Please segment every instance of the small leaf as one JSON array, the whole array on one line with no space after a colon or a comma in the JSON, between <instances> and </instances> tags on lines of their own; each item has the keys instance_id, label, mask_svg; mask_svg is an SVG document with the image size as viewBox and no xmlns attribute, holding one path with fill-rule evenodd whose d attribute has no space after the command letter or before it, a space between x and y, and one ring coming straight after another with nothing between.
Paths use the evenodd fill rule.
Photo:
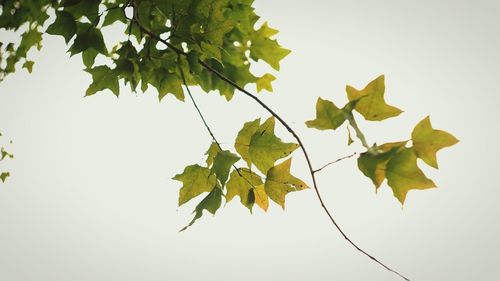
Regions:
<instances>
[{"instance_id":1,"label":"small leaf","mask_svg":"<svg viewBox=\"0 0 500 281\"><path fill-rule=\"evenodd\" d=\"M415 151L418 157L422 159L427 164L437 169L438 165L436 157L436 152L443 148L449 147L459 142L454 136L444 131L440 130L436 130L432 128L431 123L429 116L426 117L416 125L412 133L412 137L413 145Z\"/></svg>"},{"instance_id":2,"label":"small leaf","mask_svg":"<svg viewBox=\"0 0 500 281\"><path fill-rule=\"evenodd\" d=\"M358 90L350 86L346 86L346 90L349 101L357 101L355 108L366 120L374 121L378 121L397 116L403 112L399 109L387 104L384 99L385 86L384 81L384 74L369 83L363 90Z\"/></svg>"},{"instance_id":3,"label":"small leaf","mask_svg":"<svg viewBox=\"0 0 500 281\"><path fill-rule=\"evenodd\" d=\"M257 79L256 84L257 92L261 92L264 89L270 92L273 92L273 88L271 82L277 79L276 78L276 77L268 73Z\"/></svg>"},{"instance_id":4,"label":"small leaf","mask_svg":"<svg viewBox=\"0 0 500 281\"><path fill-rule=\"evenodd\" d=\"M275 202L280 205L284 209L285 207L285 197L289 192L299 191L304 189L309 188L303 181L295 177L290 174L291 157L283 162L271 168L267 174L266 178L265 187L265 191L268 196Z\"/></svg>"},{"instance_id":5,"label":"small leaf","mask_svg":"<svg viewBox=\"0 0 500 281\"><path fill-rule=\"evenodd\" d=\"M27 60L27 62L26 60L22 67L28 69L26 70L30 73L32 73L34 62L32 61Z\"/></svg>"},{"instance_id":6,"label":"small leaf","mask_svg":"<svg viewBox=\"0 0 500 281\"><path fill-rule=\"evenodd\" d=\"M252 163L250 158L249 151L250 142L252 137L257 131L260 125L260 118L253 121L246 122L243 127L239 132L235 141L235 150L239 153L243 160L247 162L248 167L251 167Z\"/></svg>"},{"instance_id":7,"label":"small leaf","mask_svg":"<svg viewBox=\"0 0 500 281\"><path fill-rule=\"evenodd\" d=\"M209 148L205 154L207 157L206 162L208 167L210 167L212 164L214 160L214 159L220 150L219 146L216 142L212 142L212 143Z\"/></svg>"},{"instance_id":8,"label":"small leaf","mask_svg":"<svg viewBox=\"0 0 500 281\"><path fill-rule=\"evenodd\" d=\"M258 185L260 186L256 186L253 190L255 199L255 204L257 204L260 208L266 212L267 212L269 205L269 200L265 190L264 185Z\"/></svg>"},{"instance_id":9,"label":"small leaf","mask_svg":"<svg viewBox=\"0 0 500 281\"><path fill-rule=\"evenodd\" d=\"M2 180L2 182L5 182L6 180L10 175L10 173L8 172L2 172L0 175L0 180Z\"/></svg>"},{"instance_id":10,"label":"small leaf","mask_svg":"<svg viewBox=\"0 0 500 281\"><path fill-rule=\"evenodd\" d=\"M392 188L394 196L403 204L409 190L415 189L419 189L421 190L436 187L435 183L431 180L427 178L417 165L417 157L415 151L410 148L405 148L400 151L387 163L386 172L386 176L388 181L388 185Z\"/></svg>"},{"instance_id":11,"label":"small leaf","mask_svg":"<svg viewBox=\"0 0 500 281\"><path fill-rule=\"evenodd\" d=\"M252 162L265 175L278 159L284 158L290 155L293 151L299 147L299 145L294 143L284 143L274 133L274 117L271 117L259 127L259 129L252 136L249 147L249 155Z\"/></svg>"},{"instance_id":12,"label":"small leaf","mask_svg":"<svg viewBox=\"0 0 500 281\"><path fill-rule=\"evenodd\" d=\"M110 8L107 13L102 26L107 26L112 24L116 22L117 21L124 23L127 23L127 18L125 14L125 12L123 8Z\"/></svg>"},{"instance_id":13,"label":"small leaf","mask_svg":"<svg viewBox=\"0 0 500 281\"><path fill-rule=\"evenodd\" d=\"M179 207L193 198L205 192L209 192L213 190L216 185L216 178L210 169L196 165L192 165L186 167L182 174L177 175L172 179L183 182L183 187L179 190Z\"/></svg>"},{"instance_id":14,"label":"small leaf","mask_svg":"<svg viewBox=\"0 0 500 281\"><path fill-rule=\"evenodd\" d=\"M92 75L93 82L89 87L86 92L86 96L92 95L99 91L106 89L110 90L117 96L119 96L119 87L118 78L114 71L107 66L103 65L102 66L98 66L94 68L85 70Z\"/></svg>"},{"instance_id":15,"label":"small leaf","mask_svg":"<svg viewBox=\"0 0 500 281\"><path fill-rule=\"evenodd\" d=\"M231 173L229 181L227 182L226 189L227 187L226 201L229 202L236 196L239 196L241 204L248 208L251 212L254 204L256 200L254 192L254 188L258 186L263 184L261 178L256 174L250 170L245 168L240 168L239 172L235 170Z\"/></svg>"},{"instance_id":16,"label":"small leaf","mask_svg":"<svg viewBox=\"0 0 500 281\"><path fill-rule=\"evenodd\" d=\"M315 128L319 130L325 130L330 129L335 130L345 122L347 117L344 110L337 107L333 102L319 98L318 99L316 105L316 119L307 121L306 122L307 127L311 128Z\"/></svg>"},{"instance_id":17,"label":"small leaf","mask_svg":"<svg viewBox=\"0 0 500 281\"><path fill-rule=\"evenodd\" d=\"M354 140L352 139L351 132L349 128L349 126L346 127L348 134L348 141L347 145L350 146L353 142L354 144Z\"/></svg>"},{"instance_id":18,"label":"small leaf","mask_svg":"<svg viewBox=\"0 0 500 281\"><path fill-rule=\"evenodd\" d=\"M195 221L202 217L203 213L203 210L206 210L212 214L215 215L216 211L220 208L222 200L222 192L220 188L216 186L213 189L195 208L195 212L194 210L195 215L191 222L186 226L180 230L180 232L184 231L195 223Z\"/></svg>"},{"instance_id":19,"label":"small leaf","mask_svg":"<svg viewBox=\"0 0 500 281\"><path fill-rule=\"evenodd\" d=\"M231 166L237 162L240 158L236 155L232 153L229 151L219 151L214 159L213 163L212 170L216 175L218 179L222 186L224 186L227 180Z\"/></svg>"}]
</instances>

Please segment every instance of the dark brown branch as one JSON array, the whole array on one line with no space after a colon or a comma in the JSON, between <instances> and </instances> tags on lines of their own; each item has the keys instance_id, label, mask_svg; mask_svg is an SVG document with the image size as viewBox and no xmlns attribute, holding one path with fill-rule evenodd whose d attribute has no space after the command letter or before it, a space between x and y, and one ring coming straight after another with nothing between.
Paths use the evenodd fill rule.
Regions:
<instances>
[{"instance_id":1,"label":"dark brown branch","mask_svg":"<svg viewBox=\"0 0 500 281\"><path fill-rule=\"evenodd\" d=\"M326 164L320 168L313 171L313 173L315 173L319 172L325 168L336 163L340 162L340 161L354 157L356 154L357 156L357 152L354 152L353 154L346 156L340 158L334 161L330 162Z\"/></svg>"},{"instance_id":2,"label":"dark brown branch","mask_svg":"<svg viewBox=\"0 0 500 281\"><path fill-rule=\"evenodd\" d=\"M409 281L409 279L383 263L373 256L362 249L348 237L333 217L333 216L325 204L320 193L316 180L315 173L308 153L301 139L293 129L277 113L261 100L259 98L243 88L220 72L201 60L197 60L203 67L217 76L224 81L249 97L255 101L267 111L281 123L296 140L300 146L306 160L313 183L313 187L321 206L333 224L347 242L348 242L357 250L389 271L394 273L405 280ZM141 30L151 37L164 44L179 55L187 56L187 54L162 38L143 27L138 21L134 19Z\"/></svg>"}]
</instances>

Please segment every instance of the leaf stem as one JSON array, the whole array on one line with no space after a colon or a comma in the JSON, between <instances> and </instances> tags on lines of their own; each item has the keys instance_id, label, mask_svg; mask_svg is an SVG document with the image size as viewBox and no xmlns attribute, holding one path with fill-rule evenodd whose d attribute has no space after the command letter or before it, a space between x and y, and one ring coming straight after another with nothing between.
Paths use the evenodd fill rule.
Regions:
<instances>
[{"instance_id":1,"label":"leaf stem","mask_svg":"<svg viewBox=\"0 0 500 281\"><path fill-rule=\"evenodd\" d=\"M357 123L351 111L350 113L349 111L347 119L350 125L355 131L357 137L361 142L362 145L369 150L370 150L370 146L369 146L365 136L364 135L361 131L357 124Z\"/></svg>"},{"instance_id":2,"label":"leaf stem","mask_svg":"<svg viewBox=\"0 0 500 281\"><path fill-rule=\"evenodd\" d=\"M313 173L315 173L319 172L329 166L339 162L343 160L351 158L358 154L359 153L355 152L350 155L339 158L334 161L332 161L324 165L320 168L313 171Z\"/></svg>"}]
</instances>

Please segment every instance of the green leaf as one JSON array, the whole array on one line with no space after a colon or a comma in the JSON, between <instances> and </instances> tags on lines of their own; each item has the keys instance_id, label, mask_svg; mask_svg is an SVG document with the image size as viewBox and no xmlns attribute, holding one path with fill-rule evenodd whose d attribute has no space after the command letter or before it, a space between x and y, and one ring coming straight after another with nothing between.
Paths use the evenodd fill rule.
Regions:
<instances>
[{"instance_id":1,"label":"green leaf","mask_svg":"<svg viewBox=\"0 0 500 281\"><path fill-rule=\"evenodd\" d=\"M58 35L63 36L67 44L77 32L77 26L76 22L74 18L71 14L64 11L56 11L56 19L53 24L48 27L46 31L49 34L54 35Z\"/></svg>"},{"instance_id":2,"label":"green leaf","mask_svg":"<svg viewBox=\"0 0 500 281\"><path fill-rule=\"evenodd\" d=\"M284 210L285 206L285 196L291 192L303 190L309 188L306 183L290 174L291 157L283 162L271 168L268 172L266 177L265 186L265 191L268 196L275 202L280 205Z\"/></svg>"},{"instance_id":3,"label":"green leaf","mask_svg":"<svg viewBox=\"0 0 500 281\"><path fill-rule=\"evenodd\" d=\"M3 146L0 150L0 161L4 161L3 160L8 157L11 159L15 158L14 157L14 155L6 151L4 147Z\"/></svg>"},{"instance_id":4,"label":"green leaf","mask_svg":"<svg viewBox=\"0 0 500 281\"><path fill-rule=\"evenodd\" d=\"M353 142L354 144L354 140L352 139L351 132L349 128L349 126L346 127L348 134L348 140L347 145L350 146Z\"/></svg>"},{"instance_id":5,"label":"green leaf","mask_svg":"<svg viewBox=\"0 0 500 281\"><path fill-rule=\"evenodd\" d=\"M266 193L264 185L259 185L254 188L255 205L256 203L260 208L266 212L267 212L269 205L269 198L267 194Z\"/></svg>"},{"instance_id":6,"label":"green leaf","mask_svg":"<svg viewBox=\"0 0 500 281\"><path fill-rule=\"evenodd\" d=\"M94 65L95 59L98 54L99 53L95 50L91 48L87 49L82 52L82 59L84 64L87 68L91 68Z\"/></svg>"},{"instance_id":7,"label":"green leaf","mask_svg":"<svg viewBox=\"0 0 500 281\"><path fill-rule=\"evenodd\" d=\"M344 110L337 107L333 102L319 98L318 99L316 105L316 119L307 121L306 122L307 127L311 128L315 128L319 130L329 130L327 129L335 130L340 126L347 120L347 116Z\"/></svg>"},{"instance_id":8,"label":"green leaf","mask_svg":"<svg viewBox=\"0 0 500 281\"><path fill-rule=\"evenodd\" d=\"M229 202L236 196L239 196L241 204L248 208L251 212L255 199L254 189L258 186L263 184L261 178L256 174L249 169L243 168L231 172L230 178L226 185L227 191L226 197L226 201Z\"/></svg>"},{"instance_id":9,"label":"green leaf","mask_svg":"<svg viewBox=\"0 0 500 281\"><path fill-rule=\"evenodd\" d=\"M28 69L26 70L30 73L32 73L34 62L32 61L27 60L27 62L26 60L22 67Z\"/></svg>"},{"instance_id":10,"label":"green leaf","mask_svg":"<svg viewBox=\"0 0 500 281\"><path fill-rule=\"evenodd\" d=\"M216 178L210 169L196 165L192 165L186 167L182 174L177 175L172 179L183 182L183 185L179 192L179 207L193 198L205 192L209 192L213 190L216 185Z\"/></svg>"},{"instance_id":11,"label":"green leaf","mask_svg":"<svg viewBox=\"0 0 500 281\"><path fill-rule=\"evenodd\" d=\"M160 102L167 94L173 94L178 100L183 101L185 97L184 94L182 87L182 83L178 77L175 74L171 73L167 73L161 81L160 87L158 90L159 94L159 98Z\"/></svg>"},{"instance_id":12,"label":"green leaf","mask_svg":"<svg viewBox=\"0 0 500 281\"><path fill-rule=\"evenodd\" d=\"M257 92L261 92L264 89L270 92L273 92L273 88L271 82L277 79L276 78L276 77L268 73L257 79L256 84Z\"/></svg>"},{"instance_id":13,"label":"green leaf","mask_svg":"<svg viewBox=\"0 0 500 281\"><path fill-rule=\"evenodd\" d=\"M375 186L377 190L382 184L386 177L386 166L389 160L399 151L403 148L407 142L400 142L388 143L384 144L373 149L376 153L369 151L361 154L358 160L358 167L361 172L367 177L371 179Z\"/></svg>"},{"instance_id":14,"label":"green leaf","mask_svg":"<svg viewBox=\"0 0 500 281\"><path fill-rule=\"evenodd\" d=\"M2 180L2 182L5 182L6 180L10 175L10 173L8 172L2 172L0 175L0 180Z\"/></svg>"},{"instance_id":15,"label":"green leaf","mask_svg":"<svg viewBox=\"0 0 500 281\"><path fill-rule=\"evenodd\" d=\"M253 121L246 122L243 127L239 132L235 141L235 150L239 153L243 160L247 162L248 167L251 167L252 163L249 153L249 148L252 136L256 133L259 128L260 124L260 118Z\"/></svg>"},{"instance_id":16,"label":"green leaf","mask_svg":"<svg viewBox=\"0 0 500 281\"><path fill-rule=\"evenodd\" d=\"M346 90L349 101L358 101L355 105L355 110L359 112L366 120L374 121L378 121L397 116L403 111L386 103L384 99L385 86L384 81L384 75L381 75L371 82L362 90L358 90L350 86L346 86Z\"/></svg>"},{"instance_id":17,"label":"green leaf","mask_svg":"<svg viewBox=\"0 0 500 281\"><path fill-rule=\"evenodd\" d=\"M252 136L249 146L249 154L251 161L265 175L278 159L284 158L290 155L293 151L299 147L299 145L294 143L284 143L274 133L274 129L275 121L274 117L271 117L259 127L259 129Z\"/></svg>"},{"instance_id":18,"label":"green leaf","mask_svg":"<svg viewBox=\"0 0 500 281\"><path fill-rule=\"evenodd\" d=\"M203 210L206 210L212 214L215 215L216 211L220 208L222 200L222 190L218 187L214 187L210 193L195 207L195 212L194 210L195 215L191 222L186 226L180 230L180 232L184 231L195 223L198 219L202 217L203 213Z\"/></svg>"},{"instance_id":19,"label":"green leaf","mask_svg":"<svg viewBox=\"0 0 500 281\"><path fill-rule=\"evenodd\" d=\"M408 191L414 189L419 189L421 190L436 187L435 183L431 180L427 178L417 165L417 157L414 150L410 148L404 148L388 161L386 168L386 176L388 181L388 185L392 188L394 195L403 205Z\"/></svg>"},{"instance_id":20,"label":"green leaf","mask_svg":"<svg viewBox=\"0 0 500 281\"><path fill-rule=\"evenodd\" d=\"M427 164L437 169L438 165L436 155L437 151L443 148L451 146L458 143L458 139L457 139L452 135L446 132L441 130L437 130L433 129L431 124L430 117L428 116L425 118L416 125L412 133L412 137L413 145L415 151L418 157L422 159Z\"/></svg>"},{"instance_id":21,"label":"green leaf","mask_svg":"<svg viewBox=\"0 0 500 281\"><path fill-rule=\"evenodd\" d=\"M231 166L237 162L240 158L236 155L232 153L229 151L219 151L216 156L213 162L212 171L216 174L217 178L222 186L224 186L227 180Z\"/></svg>"},{"instance_id":22,"label":"green leaf","mask_svg":"<svg viewBox=\"0 0 500 281\"><path fill-rule=\"evenodd\" d=\"M210 167L219 151L221 151L220 147L219 146L216 142L212 142L209 148L205 154L207 157L206 162L208 167Z\"/></svg>"},{"instance_id":23,"label":"green leaf","mask_svg":"<svg viewBox=\"0 0 500 281\"><path fill-rule=\"evenodd\" d=\"M72 55L82 52L90 48L102 54L106 55L108 54L101 31L90 24L86 23L78 23L78 28L77 36L69 50Z\"/></svg>"},{"instance_id":24,"label":"green leaf","mask_svg":"<svg viewBox=\"0 0 500 281\"><path fill-rule=\"evenodd\" d=\"M110 25L118 21L123 23L127 23L128 21L127 19L123 8L111 8L107 13L104 21L102 25L103 27L106 26Z\"/></svg>"},{"instance_id":25,"label":"green leaf","mask_svg":"<svg viewBox=\"0 0 500 281\"><path fill-rule=\"evenodd\" d=\"M108 67L103 65L104 66L98 66L94 68L85 70L92 75L93 82L91 84L88 88L86 92L86 96L92 95L99 91L106 89L110 90L117 96L119 96L119 87L118 78L114 71Z\"/></svg>"},{"instance_id":26,"label":"green leaf","mask_svg":"<svg viewBox=\"0 0 500 281\"><path fill-rule=\"evenodd\" d=\"M276 70L280 70L280 66L279 62L288 55L291 51L280 46L277 41L268 38L277 33L277 30L268 27L266 22L264 23L259 30L256 31L251 40L250 53L251 58L255 60L261 59L268 63L272 67Z\"/></svg>"}]
</instances>

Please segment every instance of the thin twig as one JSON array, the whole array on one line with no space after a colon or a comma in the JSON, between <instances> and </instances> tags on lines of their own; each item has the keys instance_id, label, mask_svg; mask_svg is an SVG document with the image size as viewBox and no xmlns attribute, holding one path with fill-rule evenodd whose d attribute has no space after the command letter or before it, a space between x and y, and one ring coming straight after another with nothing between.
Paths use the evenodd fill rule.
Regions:
<instances>
[{"instance_id":1,"label":"thin twig","mask_svg":"<svg viewBox=\"0 0 500 281\"><path fill-rule=\"evenodd\" d=\"M319 172L325 168L329 166L339 162L346 159L354 157L356 154L357 156L357 152L354 152L353 154L346 156L340 158L334 161L330 162L326 164L320 168L313 171L313 173L315 173Z\"/></svg>"},{"instance_id":2,"label":"thin twig","mask_svg":"<svg viewBox=\"0 0 500 281\"><path fill-rule=\"evenodd\" d=\"M347 242L360 252L389 271L399 276L405 280L409 281L409 279L383 263L373 256L362 249L348 237L336 221L324 202L321 195L317 184L315 175L309 155L301 139L297 134L275 111L253 94L243 88L220 72L201 60L198 60L198 63L224 81L249 97L255 101L279 121L296 140L300 146L306 160L313 183L313 187L321 206L333 224ZM142 26L137 20L136 21L139 28L145 33L160 42L164 44L179 55L187 56L187 54L170 43Z\"/></svg>"}]
</instances>

